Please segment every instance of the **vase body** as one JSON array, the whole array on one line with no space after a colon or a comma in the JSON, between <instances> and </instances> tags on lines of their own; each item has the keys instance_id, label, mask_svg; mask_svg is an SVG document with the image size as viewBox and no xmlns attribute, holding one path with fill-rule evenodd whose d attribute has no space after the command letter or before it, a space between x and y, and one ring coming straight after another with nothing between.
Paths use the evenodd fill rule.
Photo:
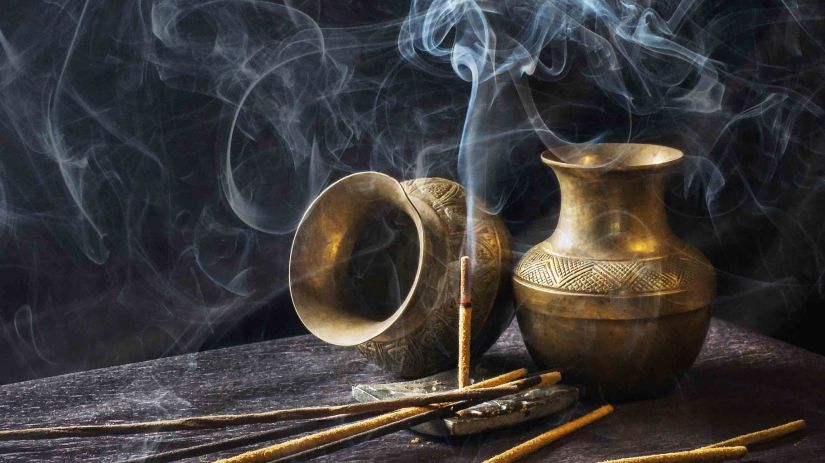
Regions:
<instances>
[{"instance_id":1,"label":"vase body","mask_svg":"<svg viewBox=\"0 0 825 463\"><path fill-rule=\"evenodd\" d=\"M322 192L306 212L296 232L290 259L290 292L299 317L310 332L329 343L356 347L367 358L384 369L404 377L419 377L455 366L457 356L458 290L458 262L464 251L468 231L474 236L472 258L472 294L474 303L472 351L481 354L497 339L513 317L511 298L511 267L508 232L501 220L478 209L473 212L469 226L464 189L457 183L441 178L425 178L401 182L377 172L363 172L340 179ZM391 216L400 217L408 228L397 233L409 235L407 241L393 244L363 244L365 233L380 227ZM357 287L350 284L354 270L351 263L365 254L379 256L383 253L399 255L385 271L365 275ZM376 311L386 298L375 299L371 294L385 295L387 285L401 288L383 309ZM386 272L399 274L398 281L389 282L383 277ZM405 270L406 285L398 283Z\"/></svg>"},{"instance_id":2,"label":"vase body","mask_svg":"<svg viewBox=\"0 0 825 463\"><path fill-rule=\"evenodd\" d=\"M516 266L513 277L519 325L531 356L542 368L561 368L568 379L588 385L592 394L615 401L653 396L668 390L674 376L690 367L699 353L709 326L711 302L715 293L715 272L706 258L698 251L676 237L667 224L664 200L665 175L683 156L678 150L654 145L620 144L571 145L542 155L543 162L551 167L558 178L561 194L561 205L557 227L550 237L528 251Z\"/></svg>"}]
</instances>

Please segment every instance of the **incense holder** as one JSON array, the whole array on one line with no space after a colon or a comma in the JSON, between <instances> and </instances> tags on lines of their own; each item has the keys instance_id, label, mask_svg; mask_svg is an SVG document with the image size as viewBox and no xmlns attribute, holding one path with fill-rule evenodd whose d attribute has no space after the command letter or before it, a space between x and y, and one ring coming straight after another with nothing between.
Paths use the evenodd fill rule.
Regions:
<instances>
[{"instance_id":1,"label":"incense holder","mask_svg":"<svg viewBox=\"0 0 825 463\"><path fill-rule=\"evenodd\" d=\"M519 323L528 351L540 367L562 369L565 379L589 385L589 392L613 400L620 400L654 396L668 390L675 375L688 369L698 355L709 326L711 302L715 293L715 273L712 266L701 253L676 237L667 224L664 202L665 175L683 158L680 151L662 146L635 144L595 144L570 146L544 153L541 160L556 173L561 191L561 205L557 227L550 237L528 251L516 266L513 278Z\"/></svg>"},{"instance_id":2,"label":"incense holder","mask_svg":"<svg viewBox=\"0 0 825 463\"><path fill-rule=\"evenodd\" d=\"M572 406L578 403L579 392L576 387L561 383L529 390L482 403L458 412L456 415L434 420L409 428L414 431L431 436L463 436L503 429L508 429L527 422L555 415L559 421L567 416ZM456 388L457 371L453 370L412 381L396 383L356 385L352 387L352 397L359 402L367 402L399 397L452 390Z\"/></svg>"},{"instance_id":3,"label":"incense holder","mask_svg":"<svg viewBox=\"0 0 825 463\"><path fill-rule=\"evenodd\" d=\"M342 178L323 191L307 210L296 232L290 258L290 291L297 314L307 329L322 340L336 345L354 346L371 361L384 369L404 377L419 377L455 366L458 348L458 267L468 233L474 236L471 259L473 314L472 352L478 356L491 345L512 320L510 238L506 228L500 219L479 209L474 209L469 223L464 189L457 183L442 178L424 178L399 182L389 176L375 172L362 172Z\"/></svg>"}]
</instances>

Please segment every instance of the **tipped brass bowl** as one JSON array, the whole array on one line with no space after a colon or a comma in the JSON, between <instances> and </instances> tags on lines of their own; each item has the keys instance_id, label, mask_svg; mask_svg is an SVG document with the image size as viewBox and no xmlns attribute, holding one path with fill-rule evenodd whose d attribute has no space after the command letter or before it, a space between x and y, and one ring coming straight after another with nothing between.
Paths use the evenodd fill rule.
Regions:
<instances>
[{"instance_id":1,"label":"tipped brass bowl","mask_svg":"<svg viewBox=\"0 0 825 463\"><path fill-rule=\"evenodd\" d=\"M298 316L310 332L328 343L344 346L354 346L371 361L387 370L406 377L420 377L455 365L457 354L458 261L463 253L467 231L467 213L464 189L455 182L438 178L426 178L401 182L378 172L362 172L345 177L328 187L308 208L296 232L290 259L290 291ZM500 219L477 208L472 215L472 294L474 303L472 349L477 355L487 349L508 325L514 313L511 302L509 234Z\"/></svg>"},{"instance_id":2,"label":"tipped brass bowl","mask_svg":"<svg viewBox=\"0 0 825 463\"><path fill-rule=\"evenodd\" d=\"M697 357L709 326L711 302L715 292L715 271L701 253L676 237L668 226L664 204L665 178L671 167L682 160L682 152L668 147L638 144L596 144L570 146L543 153L542 159L557 175L561 192L561 205L557 227L550 237L528 251L514 270L514 290L518 306L519 325L531 356L542 367L564 369L566 378L589 384L595 392L612 400L651 396L666 391L675 375L688 369Z\"/></svg>"}]
</instances>

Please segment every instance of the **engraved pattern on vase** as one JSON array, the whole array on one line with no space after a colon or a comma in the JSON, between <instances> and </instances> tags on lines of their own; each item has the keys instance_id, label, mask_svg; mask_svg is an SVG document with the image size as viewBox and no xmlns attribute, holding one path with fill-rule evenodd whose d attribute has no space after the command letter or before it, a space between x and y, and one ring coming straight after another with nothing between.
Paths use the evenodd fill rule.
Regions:
<instances>
[{"instance_id":1,"label":"engraved pattern on vase","mask_svg":"<svg viewBox=\"0 0 825 463\"><path fill-rule=\"evenodd\" d=\"M442 178L424 178L400 182L408 195L422 200L435 211L448 233L448 254L443 260L450 263L441 282L426 287L427 294L421 299L434 301L426 322L408 332L405 336L387 341L372 340L358 345L358 350L370 360L385 369L403 376L418 376L434 372L449 366L454 360L457 350L457 327L458 321L457 280L453 274L457 274L455 266L462 252L467 224L466 196L463 188L457 183ZM512 314L512 308L500 308L501 302L497 303L497 295L509 277L509 242L506 231L496 217L477 210L472 226L476 240L472 266L472 292L474 303L472 326L483 328L473 333L473 349L485 349L500 333L502 323L487 323L492 314L499 317L503 314L493 314L497 309L509 312L511 316L503 315L509 322Z\"/></svg>"}]
</instances>

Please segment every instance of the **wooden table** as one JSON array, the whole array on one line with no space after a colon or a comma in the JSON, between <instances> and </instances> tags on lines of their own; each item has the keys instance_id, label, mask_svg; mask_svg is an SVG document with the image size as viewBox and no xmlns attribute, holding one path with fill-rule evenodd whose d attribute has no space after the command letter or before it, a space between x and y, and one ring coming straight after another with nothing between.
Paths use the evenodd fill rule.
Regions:
<instances>
[{"instance_id":1,"label":"wooden table","mask_svg":"<svg viewBox=\"0 0 825 463\"><path fill-rule=\"evenodd\" d=\"M263 409L348 401L351 384L392 381L391 377L369 364L354 350L326 345L310 336L301 336L7 385L0 387L0 415L3 427L116 420L139 420L202 414L259 411ZM808 420L808 431L753 449L746 462L804 462L825 461L825 358L718 320L714 320L706 346L692 371L680 380L677 389L664 398L619 405L611 416L539 452L526 461L591 462L606 458L686 449L800 418ZM247 426L226 430L96 438L67 438L49 441L0 442L0 461L116 461L154 451L190 445L265 429L261 426ZM317 461L480 461L551 427L551 422L544 420L503 432L460 439L419 439L407 430L357 445ZM485 368L512 369L526 365L528 358L514 323L482 361Z\"/></svg>"}]
</instances>

